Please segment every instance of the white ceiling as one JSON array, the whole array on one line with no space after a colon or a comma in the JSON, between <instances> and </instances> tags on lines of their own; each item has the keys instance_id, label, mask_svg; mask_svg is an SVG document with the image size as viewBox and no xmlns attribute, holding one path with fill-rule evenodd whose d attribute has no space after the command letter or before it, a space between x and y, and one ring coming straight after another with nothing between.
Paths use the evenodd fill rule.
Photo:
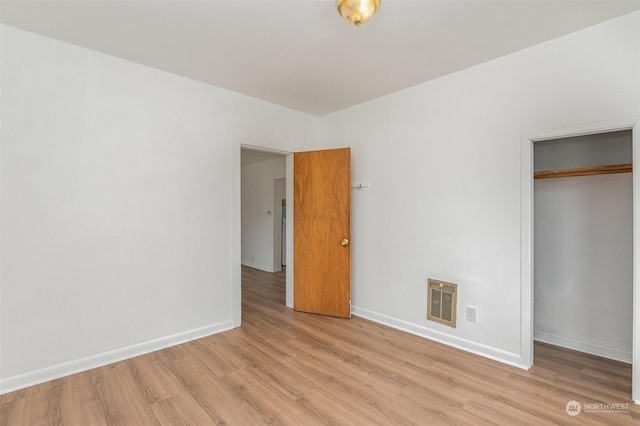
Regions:
<instances>
[{"instance_id":1,"label":"white ceiling","mask_svg":"<svg viewBox=\"0 0 640 426\"><path fill-rule=\"evenodd\" d=\"M423 1L383 0L379 12L372 20L358 28L347 24L337 14L333 0L263 0L201 1L181 0L165 1L81 0L67 1L1 0L0 19L2 23L113 55L315 115L323 115L397 91L613 18L640 9L640 1L536 0L494 1L472 0Z\"/></svg>"}]
</instances>

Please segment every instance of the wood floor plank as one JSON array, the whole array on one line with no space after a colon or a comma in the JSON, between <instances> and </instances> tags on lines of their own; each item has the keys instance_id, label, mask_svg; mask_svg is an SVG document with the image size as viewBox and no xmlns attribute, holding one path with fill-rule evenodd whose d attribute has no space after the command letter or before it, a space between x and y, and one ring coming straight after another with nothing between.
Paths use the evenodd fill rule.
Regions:
<instances>
[{"instance_id":1,"label":"wood floor plank","mask_svg":"<svg viewBox=\"0 0 640 426\"><path fill-rule=\"evenodd\" d=\"M527 372L356 317L346 320L296 312L285 308L285 273L272 274L243 267L242 327L156 352L0 396L0 425L5 426L57 425L81 426L108 425L254 425L271 424L312 426L317 425L623 425L640 424L640 408L631 402L631 365L540 343L535 344L535 366ZM577 400L586 411L573 418L566 413L566 403ZM629 404L628 409L616 414L603 409L608 403Z\"/></svg>"},{"instance_id":2,"label":"wood floor plank","mask_svg":"<svg viewBox=\"0 0 640 426\"><path fill-rule=\"evenodd\" d=\"M552 426L557 424L543 419L536 415L527 412L492 398L482 396L472 400L464 406L464 410L496 424L501 425L536 426ZM571 419L567 415L567 424Z\"/></svg>"},{"instance_id":3,"label":"wood floor plank","mask_svg":"<svg viewBox=\"0 0 640 426\"><path fill-rule=\"evenodd\" d=\"M189 393L185 392L170 397L166 399L154 402L152 405L152 409L160 423L164 425L182 425L205 426L217 424L207 414L195 399Z\"/></svg>"},{"instance_id":4,"label":"wood floor plank","mask_svg":"<svg viewBox=\"0 0 640 426\"><path fill-rule=\"evenodd\" d=\"M185 392L184 388L170 370L166 368L165 364L151 356L140 356L132 359L127 363L131 376L135 381L137 386L146 402L146 403L151 404Z\"/></svg>"},{"instance_id":5,"label":"wood floor plank","mask_svg":"<svg viewBox=\"0 0 640 426\"><path fill-rule=\"evenodd\" d=\"M94 382L96 390L96 400L108 424L121 425L137 424L150 425L155 425L159 423L151 408L150 404L145 400L145 393L131 373L129 367L130 361L112 364L101 369L95 370Z\"/></svg>"},{"instance_id":6,"label":"wood floor plank","mask_svg":"<svg viewBox=\"0 0 640 426\"><path fill-rule=\"evenodd\" d=\"M306 418L308 414L296 401L296 399L291 399L288 393L280 388L273 386L268 382L263 381L250 370L239 370L225 377L234 387L239 396L251 406L258 413L265 415L264 423L273 424L296 425L301 418Z\"/></svg>"},{"instance_id":7,"label":"wood floor plank","mask_svg":"<svg viewBox=\"0 0 640 426\"><path fill-rule=\"evenodd\" d=\"M238 424L255 425L264 423L264 418L250 407L237 395L224 377L220 378L210 372L203 363L194 357L184 357L168 365L179 379L193 398L216 424Z\"/></svg>"},{"instance_id":8,"label":"wood floor plank","mask_svg":"<svg viewBox=\"0 0 640 426\"><path fill-rule=\"evenodd\" d=\"M416 390L413 386L403 392L393 399L405 407L406 411L412 413L412 418L417 424L424 425L471 425L475 426L490 425L494 425L495 423L475 414L464 410L467 403L463 404L459 404L452 400L442 399L438 392L421 388Z\"/></svg>"}]
</instances>

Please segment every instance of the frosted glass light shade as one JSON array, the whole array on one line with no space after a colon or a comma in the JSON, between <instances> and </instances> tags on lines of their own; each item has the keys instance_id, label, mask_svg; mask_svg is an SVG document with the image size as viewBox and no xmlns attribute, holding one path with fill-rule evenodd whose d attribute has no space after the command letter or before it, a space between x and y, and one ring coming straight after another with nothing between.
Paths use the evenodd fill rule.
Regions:
<instances>
[{"instance_id":1,"label":"frosted glass light shade","mask_svg":"<svg viewBox=\"0 0 640 426\"><path fill-rule=\"evenodd\" d=\"M342 17L348 22L359 26L363 23L368 21L377 11L380 5L380 0L336 0L336 8Z\"/></svg>"}]
</instances>

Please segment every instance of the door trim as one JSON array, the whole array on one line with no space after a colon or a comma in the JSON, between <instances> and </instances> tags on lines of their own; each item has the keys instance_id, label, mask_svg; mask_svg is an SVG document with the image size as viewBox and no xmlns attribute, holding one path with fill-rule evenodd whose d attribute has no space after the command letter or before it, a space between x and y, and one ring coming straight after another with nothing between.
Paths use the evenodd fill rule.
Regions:
<instances>
[{"instance_id":1,"label":"door trim","mask_svg":"<svg viewBox=\"0 0 640 426\"><path fill-rule=\"evenodd\" d=\"M632 130L633 170L633 331L632 356L632 399L636 404L640 404L640 268L640 208L636 205L640 200L640 173L635 172L640 164L640 151L638 131L640 124L640 116L626 118L532 133L528 136L523 136L521 140L521 350L522 364L529 368L533 366L534 359L533 348L534 323L533 248L533 144L540 141L624 130Z\"/></svg>"}]
</instances>

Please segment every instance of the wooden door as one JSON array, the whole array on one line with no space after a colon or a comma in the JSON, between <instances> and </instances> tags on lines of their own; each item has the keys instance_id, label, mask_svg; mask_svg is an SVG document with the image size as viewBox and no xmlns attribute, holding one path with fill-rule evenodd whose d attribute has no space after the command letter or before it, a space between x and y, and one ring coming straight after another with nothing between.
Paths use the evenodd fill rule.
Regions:
<instances>
[{"instance_id":1,"label":"wooden door","mask_svg":"<svg viewBox=\"0 0 640 426\"><path fill-rule=\"evenodd\" d=\"M351 195L350 148L294 153L294 310L346 318L351 318L351 308L350 193Z\"/></svg>"}]
</instances>

